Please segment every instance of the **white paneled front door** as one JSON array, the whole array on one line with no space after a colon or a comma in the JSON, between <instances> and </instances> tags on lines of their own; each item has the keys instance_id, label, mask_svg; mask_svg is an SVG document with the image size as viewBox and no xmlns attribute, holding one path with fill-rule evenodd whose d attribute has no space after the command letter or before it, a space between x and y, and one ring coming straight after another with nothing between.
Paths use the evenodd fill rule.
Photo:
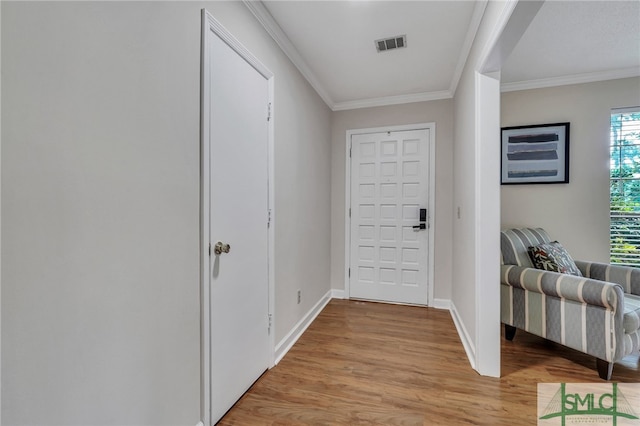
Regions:
<instances>
[{"instance_id":1,"label":"white paneled front door","mask_svg":"<svg viewBox=\"0 0 640 426\"><path fill-rule=\"evenodd\" d=\"M429 211L429 159L430 129L357 134L351 136L351 188L350 253L349 297L390 302L426 305L428 301Z\"/></svg>"}]
</instances>

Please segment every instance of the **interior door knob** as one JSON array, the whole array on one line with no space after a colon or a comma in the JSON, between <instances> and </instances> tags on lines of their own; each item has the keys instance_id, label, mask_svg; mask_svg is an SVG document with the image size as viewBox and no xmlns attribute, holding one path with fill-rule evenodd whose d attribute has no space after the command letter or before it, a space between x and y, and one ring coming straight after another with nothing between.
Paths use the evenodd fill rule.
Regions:
<instances>
[{"instance_id":1,"label":"interior door knob","mask_svg":"<svg viewBox=\"0 0 640 426\"><path fill-rule=\"evenodd\" d=\"M219 241L214 247L214 251L215 255L219 255L223 253L229 253L230 251L230 245L228 244L223 243Z\"/></svg>"}]
</instances>

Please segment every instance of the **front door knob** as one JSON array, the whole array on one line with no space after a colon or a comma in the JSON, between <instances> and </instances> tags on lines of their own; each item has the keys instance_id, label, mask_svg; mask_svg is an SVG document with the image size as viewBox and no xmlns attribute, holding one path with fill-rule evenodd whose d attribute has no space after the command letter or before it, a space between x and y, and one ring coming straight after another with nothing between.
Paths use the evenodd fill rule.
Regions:
<instances>
[{"instance_id":1,"label":"front door knob","mask_svg":"<svg viewBox=\"0 0 640 426\"><path fill-rule=\"evenodd\" d=\"M219 255L223 253L229 253L230 251L230 245L228 244L223 243L219 241L214 247L214 251L215 255Z\"/></svg>"}]
</instances>

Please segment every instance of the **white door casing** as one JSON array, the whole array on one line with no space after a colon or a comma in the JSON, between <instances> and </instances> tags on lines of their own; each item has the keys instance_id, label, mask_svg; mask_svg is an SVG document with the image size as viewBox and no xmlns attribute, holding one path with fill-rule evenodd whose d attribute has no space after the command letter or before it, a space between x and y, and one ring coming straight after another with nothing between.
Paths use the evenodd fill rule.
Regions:
<instances>
[{"instance_id":1,"label":"white door casing","mask_svg":"<svg viewBox=\"0 0 640 426\"><path fill-rule=\"evenodd\" d=\"M210 14L203 10L202 68L202 214L201 218L202 308L202 347L203 359L202 418L204 424L215 424L266 369L273 365L273 338L270 332L273 300L273 259L269 255L273 246L272 210L270 205L273 193L271 174L273 147L272 107L273 75L223 28ZM216 254L215 247L218 242L230 245L229 252Z\"/></svg>"},{"instance_id":2,"label":"white door casing","mask_svg":"<svg viewBox=\"0 0 640 426\"><path fill-rule=\"evenodd\" d=\"M433 145L435 126L431 123L418 125L348 131L347 137L349 160L347 167L347 204L348 208L346 233L347 249L346 293L348 297L399 303L426 305L433 299L432 277L433 273L433 197ZM424 223L426 229L414 229L421 224L419 215L420 209L425 209L427 214Z\"/></svg>"}]
</instances>

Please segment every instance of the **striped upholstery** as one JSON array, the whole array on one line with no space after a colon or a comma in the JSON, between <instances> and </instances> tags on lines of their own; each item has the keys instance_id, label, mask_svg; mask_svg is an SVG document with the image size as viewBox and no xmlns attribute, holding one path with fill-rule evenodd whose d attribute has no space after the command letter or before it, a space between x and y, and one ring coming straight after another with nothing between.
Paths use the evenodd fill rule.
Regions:
<instances>
[{"instance_id":1,"label":"striped upholstery","mask_svg":"<svg viewBox=\"0 0 640 426\"><path fill-rule=\"evenodd\" d=\"M534 267L527 252L528 247L552 241L545 230L541 228L523 228L521 229L514 229L506 230L501 232L501 248L503 264L511 265Z\"/></svg>"},{"instance_id":2,"label":"striped upholstery","mask_svg":"<svg viewBox=\"0 0 640 426\"><path fill-rule=\"evenodd\" d=\"M582 261L575 261L583 276L604 281L613 282L622 285L625 293L629 293L640 296L640 269L627 267L624 266Z\"/></svg>"},{"instance_id":3,"label":"striped upholstery","mask_svg":"<svg viewBox=\"0 0 640 426\"><path fill-rule=\"evenodd\" d=\"M621 266L579 261L575 262L584 277L533 269L526 249L530 246L552 241L547 232L540 228L508 229L501 232L502 263L501 268L501 318L502 322L610 362L616 362L625 356L639 351L640 341L640 270Z\"/></svg>"},{"instance_id":4,"label":"striped upholstery","mask_svg":"<svg viewBox=\"0 0 640 426\"><path fill-rule=\"evenodd\" d=\"M623 324L624 332L628 334L632 333L640 329L640 296L625 294L625 303L623 320Z\"/></svg>"}]
</instances>

